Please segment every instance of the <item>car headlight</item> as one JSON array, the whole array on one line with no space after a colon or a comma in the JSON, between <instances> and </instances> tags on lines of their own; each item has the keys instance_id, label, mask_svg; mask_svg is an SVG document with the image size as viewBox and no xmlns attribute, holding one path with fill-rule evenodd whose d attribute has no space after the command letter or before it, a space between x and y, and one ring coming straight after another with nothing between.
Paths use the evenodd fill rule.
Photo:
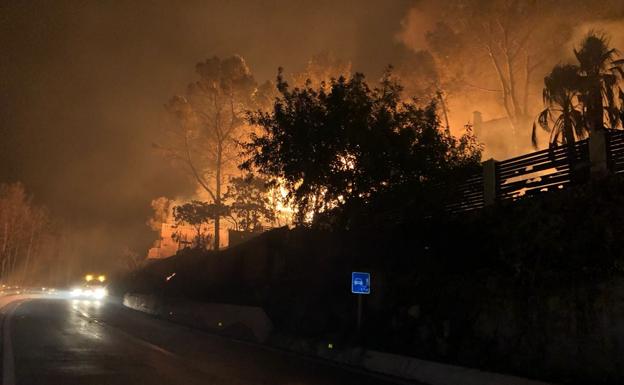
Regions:
<instances>
[{"instance_id":1,"label":"car headlight","mask_svg":"<svg viewBox=\"0 0 624 385\"><path fill-rule=\"evenodd\" d=\"M95 298L100 299L106 297L108 293L106 288L96 288L93 294Z\"/></svg>"},{"instance_id":2,"label":"car headlight","mask_svg":"<svg viewBox=\"0 0 624 385\"><path fill-rule=\"evenodd\" d=\"M81 296L83 294L83 290L80 288L74 288L73 290L72 288L71 295L74 296Z\"/></svg>"}]
</instances>

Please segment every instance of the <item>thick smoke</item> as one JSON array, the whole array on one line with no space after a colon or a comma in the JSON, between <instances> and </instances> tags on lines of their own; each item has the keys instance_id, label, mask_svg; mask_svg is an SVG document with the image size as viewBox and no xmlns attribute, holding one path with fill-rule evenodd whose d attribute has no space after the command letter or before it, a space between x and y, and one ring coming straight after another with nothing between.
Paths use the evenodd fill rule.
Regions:
<instances>
[{"instance_id":1,"label":"thick smoke","mask_svg":"<svg viewBox=\"0 0 624 385\"><path fill-rule=\"evenodd\" d=\"M543 107L542 100L543 79L556 63L574 61L573 50L589 30L603 31L612 37L611 42L613 47L624 48L624 43L621 32L624 3L617 1L584 2L575 0L528 1L524 2L504 0L450 0L443 2L428 0L418 1L406 14L396 38L414 53L431 52L435 58L442 90L446 92L451 127L457 132L468 122L474 123L473 111L480 111L483 121L500 121L511 117L517 137L515 148L509 145L511 132L497 123L489 127L494 129L488 137L485 150L485 156L496 155L503 158L531 151L530 136L532 121ZM502 75L509 80L507 54L511 55L513 77L517 85L517 99L523 113L509 113L502 101L502 85L492 58L496 58ZM541 143L545 145L548 138L541 138ZM524 79L528 79L524 92ZM527 77L527 67L531 71ZM510 101L508 107L514 107Z\"/></svg>"},{"instance_id":2,"label":"thick smoke","mask_svg":"<svg viewBox=\"0 0 624 385\"><path fill-rule=\"evenodd\" d=\"M259 83L274 78L280 65L289 74L301 73L313 56L326 51L351 64L351 70L363 72L374 81L389 63L403 70L405 79L421 90L436 91L427 82L431 79L430 66L421 62L428 47L426 34L442 20L452 26L459 21L439 11L440 6L457 1L312 0L298 1L155 1L148 2L54 1L4 2L0 7L0 135L0 182L22 181L38 203L48 206L54 219L65 224L64 241L80 268L109 267L117 257L133 250L143 255L156 236L145 222L152 214L151 201L156 197L187 197L195 194L195 187L187 177L151 148L154 141L165 130L168 120L163 105L171 96L182 93L187 84L195 78L194 64L214 55L225 57L235 54L243 55ZM531 115L541 107L541 82L548 68L559 61L570 60L571 48L588 29L599 28L611 34L613 46L624 49L622 22L624 3L620 0L594 2L547 0L558 12L536 16L536 26L555 25L565 43L553 51L531 81ZM498 85L489 81L492 69L468 57L461 62L477 77L445 94L449 110L451 127L457 132L472 119L472 111L481 110L485 119L497 118L505 114L494 90ZM497 0L463 1L484 8Z\"/></svg>"},{"instance_id":3,"label":"thick smoke","mask_svg":"<svg viewBox=\"0 0 624 385\"><path fill-rule=\"evenodd\" d=\"M296 1L156 1L148 2L54 1L3 2L0 6L0 135L0 182L21 181L40 203L49 207L53 217L64 223L66 252L75 256L77 269L105 268L129 248L143 255L156 236L144 222L153 214L150 202L157 196L180 197L193 195L195 187L183 173L173 167L152 148L153 139L161 134L167 121L164 105L171 96L182 93L187 84L195 78L194 65L214 55L224 57L239 53L245 58L259 81L273 79L280 65L289 73L301 72L312 55L328 50L352 62L355 70L364 72L374 78L395 58L403 47L392 38L398 31L400 21L411 5L411 1Z\"/></svg>"}]
</instances>

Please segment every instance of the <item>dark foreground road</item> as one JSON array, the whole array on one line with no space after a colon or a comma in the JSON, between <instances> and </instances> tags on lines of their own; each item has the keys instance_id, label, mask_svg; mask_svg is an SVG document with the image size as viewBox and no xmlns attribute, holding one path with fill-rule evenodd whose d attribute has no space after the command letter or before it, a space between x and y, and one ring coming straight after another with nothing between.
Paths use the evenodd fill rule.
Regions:
<instances>
[{"instance_id":1,"label":"dark foreground road","mask_svg":"<svg viewBox=\"0 0 624 385\"><path fill-rule=\"evenodd\" d=\"M115 304L62 299L33 299L11 304L5 311L2 331L3 361L3 385L75 385L125 385L208 384L212 385L231 384L251 385L256 384L313 385L322 384L392 384L386 380L363 373L356 373L315 360L311 360L191 330L132 311Z\"/></svg>"}]
</instances>

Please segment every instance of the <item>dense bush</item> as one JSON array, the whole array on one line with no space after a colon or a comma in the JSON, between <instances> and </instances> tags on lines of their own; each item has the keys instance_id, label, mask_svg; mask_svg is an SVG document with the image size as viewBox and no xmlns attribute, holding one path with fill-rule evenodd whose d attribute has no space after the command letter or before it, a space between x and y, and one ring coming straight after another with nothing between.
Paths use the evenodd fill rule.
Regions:
<instances>
[{"instance_id":1,"label":"dense bush","mask_svg":"<svg viewBox=\"0 0 624 385\"><path fill-rule=\"evenodd\" d=\"M258 127L258 132L251 135L249 142L244 144L247 159L240 167L262 174L275 184L281 185L287 193L286 199L295 209L296 219L298 223L316 221L320 214L336 219L334 228L348 229L354 208L357 212L384 196L393 195L400 191L408 192L394 200L395 206L403 204L412 191L422 191L428 187L450 179L449 174L461 169L478 166L481 156L481 149L470 131L457 139L439 124L437 105L433 101L422 107L416 100L409 100L403 93L403 87L389 70L376 87L369 86L362 74L357 73L349 78L340 77L316 88L309 83L304 87L291 89L279 74L277 86L280 94L270 112L261 111L250 115L250 122Z\"/></svg>"}]
</instances>

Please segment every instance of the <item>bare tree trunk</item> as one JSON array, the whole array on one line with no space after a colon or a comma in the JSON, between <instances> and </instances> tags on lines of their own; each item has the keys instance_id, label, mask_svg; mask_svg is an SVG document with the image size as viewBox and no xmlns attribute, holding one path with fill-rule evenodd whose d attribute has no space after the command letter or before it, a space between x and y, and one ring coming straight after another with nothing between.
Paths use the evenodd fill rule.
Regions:
<instances>
[{"instance_id":1,"label":"bare tree trunk","mask_svg":"<svg viewBox=\"0 0 624 385\"><path fill-rule=\"evenodd\" d=\"M510 102L511 91L509 83L504 74L499 62L490 46L486 46L489 56L498 76L499 80L501 84L503 95L503 105L507 114L512 130L512 147L514 154L517 152L516 133L517 130L514 111L512 109Z\"/></svg>"},{"instance_id":2,"label":"bare tree trunk","mask_svg":"<svg viewBox=\"0 0 624 385\"><path fill-rule=\"evenodd\" d=\"M1 270L0 274L1 274L3 280L5 280L6 276L6 271L7 255L6 251L7 247L7 225L5 221L5 224L4 229L5 229L4 233L2 249L1 254L0 253L2 260Z\"/></svg>"},{"instance_id":3,"label":"bare tree trunk","mask_svg":"<svg viewBox=\"0 0 624 385\"><path fill-rule=\"evenodd\" d=\"M5 268L5 273L7 278L11 278L12 272L12 257L13 259L12 250L12 244L8 243L7 248L5 256L6 263Z\"/></svg>"},{"instance_id":4,"label":"bare tree trunk","mask_svg":"<svg viewBox=\"0 0 624 385\"><path fill-rule=\"evenodd\" d=\"M448 113L446 103L443 97L442 91L439 88L437 92L438 99L439 99L445 121L445 129L447 134L451 133L450 132L450 126L448 117Z\"/></svg>"},{"instance_id":5,"label":"bare tree trunk","mask_svg":"<svg viewBox=\"0 0 624 385\"><path fill-rule=\"evenodd\" d=\"M17 265L20 248L20 244L16 244L13 253L12 264L11 268L11 272L15 274L16 276L14 280L17 279L18 279L17 269Z\"/></svg>"},{"instance_id":6,"label":"bare tree trunk","mask_svg":"<svg viewBox=\"0 0 624 385\"><path fill-rule=\"evenodd\" d=\"M23 284L26 278L28 271L30 260L35 231L35 226L33 225L32 227L26 254L24 264L22 276L22 284Z\"/></svg>"},{"instance_id":7,"label":"bare tree trunk","mask_svg":"<svg viewBox=\"0 0 624 385\"><path fill-rule=\"evenodd\" d=\"M524 104L523 113L525 116L529 116L528 104L528 100L530 83L530 79L532 71L530 60L530 55L526 54L525 71L525 80L523 92L523 106Z\"/></svg>"},{"instance_id":8,"label":"bare tree trunk","mask_svg":"<svg viewBox=\"0 0 624 385\"><path fill-rule=\"evenodd\" d=\"M8 241L8 223L9 222L5 221L4 226L3 242L2 251L2 255L5 256L6 254L7 247Z\"/></svg>"},{"instance_id":9,"label":"bare tree trunk","mask_svg":"<svg viewBox=\"0 0 624 385\"><path fill-rule=\"evenodd\" d=\"M196 248L201 250L202 246L201 225L201 222L199 225L195 225L196 237Z\"/></svg>"},{"instance_id":10,"label":"bare tree trunk","mask_svg":"<svg viewBox=\"0 0 624 385\"><path fill-rule=\"evenodd\" d=\"M513 115L517 121L518 116L522 114L520 105L518 101L517 92L515 73L513 65L513 59L509 53L507 48L505 48L504 53L505 57L508 76L509 92L513 109Z\"/></svg>"},{"instance_id":11,"label":"bare tree trunk","mask_svg":"<svg viewBox=\"0 0 624 385\"><path fill-rule=\"evenodd\" d=\"M218 144L217 152L216 169L216 179L215 198L216 212L214 225L215 231L214 246L214 250L217 251L220 249L220 228L221 206L221 184L222 152L223 150L221 140Z\"/></svg>"}]
</instances>

